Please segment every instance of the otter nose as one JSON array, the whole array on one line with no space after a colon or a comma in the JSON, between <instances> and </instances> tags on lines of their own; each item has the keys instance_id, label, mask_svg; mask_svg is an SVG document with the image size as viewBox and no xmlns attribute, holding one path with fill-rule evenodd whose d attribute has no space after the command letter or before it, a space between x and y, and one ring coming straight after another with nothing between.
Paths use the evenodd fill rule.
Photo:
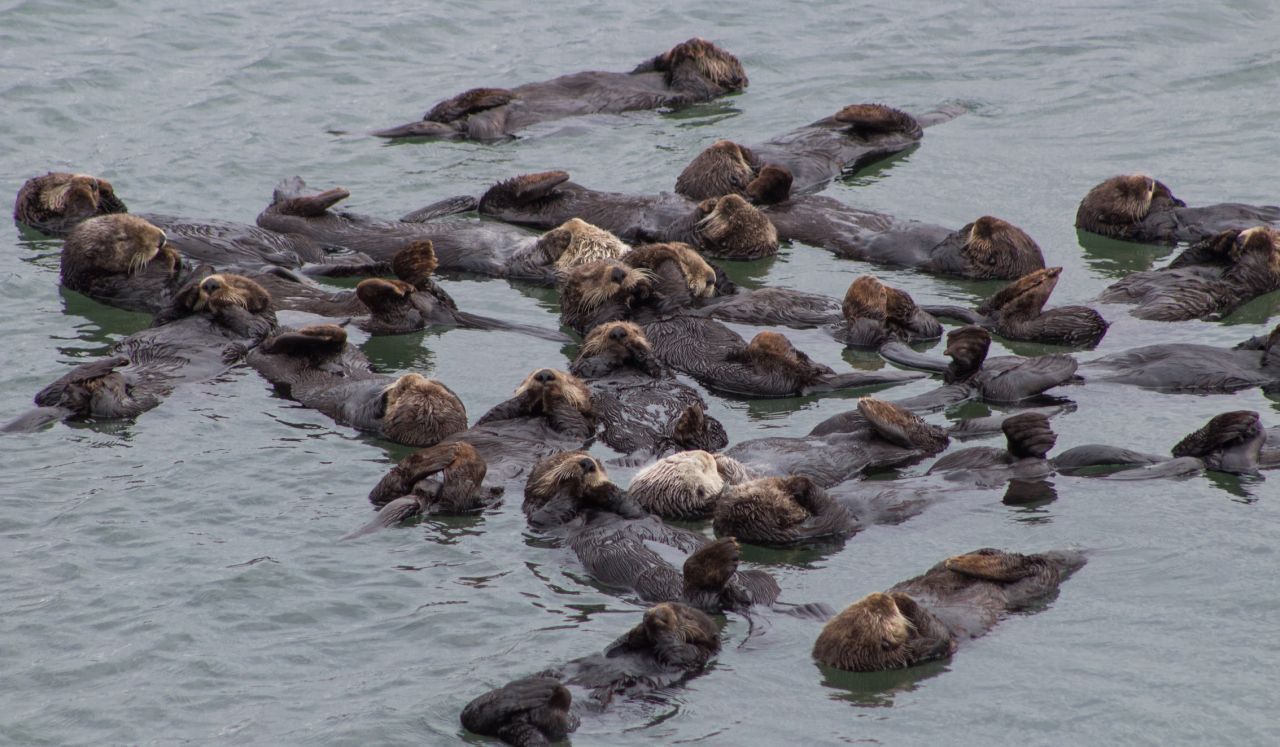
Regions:
<instances>
[{"instance_id":1,"label":"otter nose","mask_svg":"<svg viewBox=\"0 0 1280 747\"><path fill-rule=\"evenodd\" d=\"M621 283L626 279L627 275L626 271L621 268L614 267L610 274L610 280L615 283Z\"/></svg>"},{"instance_id":2,"label":"otter nose","mask_svg":"<svg viewBox=\"0 0 1280 747\"><path fill-rule=\"evenodd\" d=\"M222 285L220 281L213 278L209 278L202 282L201 289L205 294L213 293L220 289Z\"/></svg>"},{"instance_id":3,"label":"otter nose","mask_svg":"<svg viewBox=\"0 0 1280 747\"><path fill-rule=\"evenodd\" d=\"M611 340L618 341L624 340L627 336L627 330L620 326L611 330L608 335Z\"/></svg>"},{"instance_id":4,"label":"otter nose","mask_svg":"<svg viewBox=\"0 0 1280 747\"><path fill-rule=\"evenodd\" d=\"M549 369L543 369L535 373L534 380L540 383L549 383L555 380L555 373Z\"/></svg>"},{"instance_id":5,"label":"otter nose","mask_svg":"<svg viewBox=\"0 0 1280 747\"><path fill-rule=\"evenodd\" d=\"M579 459L579 465L585 475L596 472L596 465L593 459L588 458Z\"/></svg>"}]
</instances>

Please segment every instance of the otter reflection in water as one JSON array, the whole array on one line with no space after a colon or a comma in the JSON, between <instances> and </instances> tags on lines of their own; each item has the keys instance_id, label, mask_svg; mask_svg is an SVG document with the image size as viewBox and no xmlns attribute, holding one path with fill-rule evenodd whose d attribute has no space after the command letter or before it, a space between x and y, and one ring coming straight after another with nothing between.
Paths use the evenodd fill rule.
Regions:
<instances>
[{"instance_id":1,"label":"otter reflection in water","mask_svg":"<svg viewBox=\"0 0 1280 747\"><path fill-rule=\"evenodd\" d=\"M1280 206L1253 206L1235 203L1226 203L1195 208L1176 198L1165 184L1149 176L1138 174L1113 176L1092 188L1082 200L1078 208L1075 225L1078 229L1121 240L1149 243L1193 242L1208 238L1227 230L1239 230L1262 224L1280 227Z\"/></svg>"},{"instance_id":2,"label":"otter reflection in water","mask_svg":"<svg viewBox=\"0 0 1280 747\"><path fill-rule=\"evenodd\" d=\"M679 683L702 672L720 649L718 628L705 613L677 602L657 604L646 611L641 622L600 653L574 660L534 676L519 679L471 700L461 713L461 724L471 732L496 738L519 747L530 747L562 741L579 726L581 710L600 711L617 700L639 698ZM575 700L572 691L580 693Z\"/></svg>"},{"instance_id":3,"label":"otter reflection in water","mask_svg":"<svg viewBox=\"0 0 1280 747\"><path fill-rule=\"evenodd\" d=\"M376 136L390 138L419 137L489 141L505 139L532 125L573 116L680 107L706 101L746 88L749 78L737 58L706 39L692 38L642 63L629 73L586 71L510 88L474 88L437 104L418 121L373 132Z\"/></svg>"},{"instance_id":4,"label":"otter reflection in water","mask_svg":"<svg viewBox=\"0 0 1280 747\"><path fill-rule=\"evenodd\" d=\"M896 585L884 593L873 593L845 609L827 623L813 646L813 657L818 663L839 669L862 672L904 668L951 655L959 644L985 634L1006 614L1033 608L1055 595L1061 582L1086 563L1080 552L1062 551L1025 555L986 548L947 559L923 574Z\"/></svg>"}]
</instances>

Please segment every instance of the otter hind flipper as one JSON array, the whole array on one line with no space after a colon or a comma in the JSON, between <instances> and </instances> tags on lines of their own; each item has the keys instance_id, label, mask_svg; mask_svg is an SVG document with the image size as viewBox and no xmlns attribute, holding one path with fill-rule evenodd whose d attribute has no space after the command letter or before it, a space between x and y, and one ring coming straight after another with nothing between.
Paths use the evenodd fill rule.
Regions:
<instances>
[{"instance_id":1,"label":"otter hind flipper","mask_svg":"<svg viewBox=\"0 0 1280 747\"><path fill-rule=\"evenodd\" d=\"M902 383L908 381L924 378L924 374L912 371L901 371L894 369L887 369L878 371L861 371L823 376L817 381L803 388L801 393L805 395L871 386Z\"/></svg>"},{"instance_id":2,"label":"otter hind flipper","mask_svg":"<svg viewBox=\"0 0 1280 747\"><path fill-rule=\"evenodd\" d=\"M503 181L490 188L480 199L478 206L483 213L486 209L497 209L508 207L524 206L550 196L554 189L569 180L570 176L566 171L549 171L522 175Z\"/></svg>"},{"instance_id":3,"label":"otter hind flipper","mask_svg":"<svg viewBox=\"0 0 1280 747\"><path fill-rule=\"evenodd\" d=\"M943 317L957 320L969 325L988 326L992 323L985 314L963 307L948 305L920 305L920 309L935 317Z\"/></svg>"},{"instance_id":4,"label":"otter hind flipper","mask_svg":"<svg viewBox=\"0 0 1280 747\"><path fill-rule=\"evenodd\" d=\"M429 282L439 263L433 244L430 240L413 241L401 249L393 256L391 266L396 277L420 289Z\"/></svg>"},{"instance_id":5,"label":"otter hind flipper","mask_svg":"<svg viewBox=\"0 0 1280 747\"><path fill-rule=\"evenodd\" d=\"M1015 553L1007 553L987 548L974 552L949 558L943 562L947 569L966 576L995 582L1006 583L1019 580L1037 572L1039 568L1029 557Z\"/></svg>"},{"instance_id":6,"label":"otter hind flipper","mask_svg":"<svg viewBox=\"0 0 1280 747\"><path fill-rule=\"evenodd\" d=\"M421 499L415 495L408 495L396 499L385 504L373 519L360 528L341 537L339 541L343 541L370 534L395 525L407 519L420 515L423 507Z\"/></svg>"},{"instance_id":7,"label":"otter hind flipper","mask_svg":"<svg viewBox=\"0 0 1280 747\"><path fill-rule=\"evenodd\" d=\"M129 359L124 356L114 356L79 365L66 374L47 386L35 395L34 402L40 407L71 407L68 403L74 393L72 388L82 388L86 385L110 375L117 369L129 364Z\"/></svg>"},{"instance_id":8,"label":"otter hind flipper","mask_svg":"<svg viewBox=\"0 0 1280 747\"><path fill-rule=\"evenodd\" d=\"M917 139L923 136L921 125L909 114L882 104L854 104L846 106L834 115L835 121L848 126L850 132L860 137L866 137L885 134L901 134L913 139Z\"/></svg>"},{"instance_id":9,"label":"otter hind flipper","mask_svg":"<svg viewBox=\"0 0 1280 747\"><path fill-rule=\"evenodd\" d=\"M515 94L509 89L497 88L473 88L449 99L440 102L424 115L424 121L443 123L451 123L465 118L472 114L505 105L515 98Z\"/></svg>"},{"instance_id":10,"label":"otter hind flipper","mask_svg":"<svg viewBox=\"0 0 1280 747\"><path fill-rule=\"evenodd\" d=\"M263 351L269 354L277 354L291 356L316 355L329 355L341 353L347 340L346 330L336 324L322 324L308 326L296 331L284 332L269 338L262 344Z\"/></svg>"},{"instance_id":11,"label":"otter hind flipper","mask_svg":"<svg viewBox=\"0 0 1280 747\"><path fill-rule=\"evenodd\" d=\"M413 211L401 217L400 221L417 223L426 222L443 217L476 211L479 206L479 199L473 196L461 195L443 199Z\"/></svg>"}]
</instances>

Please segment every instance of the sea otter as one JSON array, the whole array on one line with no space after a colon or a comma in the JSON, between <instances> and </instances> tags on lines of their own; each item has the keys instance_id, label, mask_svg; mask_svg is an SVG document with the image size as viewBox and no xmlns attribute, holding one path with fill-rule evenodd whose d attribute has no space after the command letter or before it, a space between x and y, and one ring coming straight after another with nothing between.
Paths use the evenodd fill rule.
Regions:
<instances>
[{"instance_id":1,"label":"sea otter","mask_svg":"<svg viewBox=\"0 0 1280 747\"><path fill-rule=\"evenodd\" d=\"M431 446L467 428L467 417L463 404L446 385L416 373L409 373L398 377L374 372L364 354L348 343L345 330L337 325L321 324L282 332L270 338L248 355L247 362L286 396L323 413L338 422L398 443L421 447Z\"/></svg>"},{"instance_id":2,"label":"sea otter","mask_svg":"<svg viewBox=\"0 0 1280 747\"><path fill-rule=\"evenodd\" d=\"M642 330L631 322L611 322L597 326L588 336L569 371L584 380L591 389L593 406L602 427L602 441L623 454L640 452L657 456L672 450L691 449L717 450L727 445L728 439L721 422L706 414L706 404L695 390L680 382L655 360Z\"/></svg>"},{"instance_id":3,"label":"sea otter","mask_svg":"<svg viewBox=\"0 0 1280 747\"><path fill-rule=\"evenodd\" d=\"M843 324L833 330L835 338L851 347L878 348L890 339L908 343L936 339L942 336L942 328L932 314L918 306L907 292L885 285L872 275L861 275L853 281L847 291L841 306Z\"/></svg>"},{"instance_id":4,"label":"sea otter","mask_svg":"<svg viewBox=\"0 0 1280 747\"><path fill-rule=\"evenodd\" d=\"M347 253L334 246L321 244L302 236L284 235L248 225L218 220L199 221L164 215L145 213L138 215L163 231L171 245L190 261L243 272L266 265L300 269L309 274L328 275L350 275L373 274L386 268L364 255ZM67 236L76 225L91 217L128 212L125 204L116 196L110 183L89 175L52 172L28 180L19 191L14 210L15 220L52 236Z\"/></svg>"},{"instance_id":5,"label":"sea otter","mask_svg":"<svg viewBox=\"0 0 1280 747\"><path fill-rule=\"evenodd\" d=\"M673 109L711 100L747 88L748 78L738 59L708 40L694 37L642 63L629 73L590 71L565 75L544 82L524 84L513 88L474 88L437 104L418 121L373 132L375 136L390 138L423 137L493 141L510 138L517 132L535 124L575 116L595 114L615 114L634 110Z\"/></svg>"},{"instance_id":6,"label":"sea otter","mask_svg":"<svg viewBox=\"0 0 1280 747\"><path fill-rule=\"evenodd\" d=\"M484 193L478 204L479 212L506 222L547 229L576 217L609 231L626 241L636 243L684 242L710 257L735 260L750 260L773 256L778 250L777 232L767 218L756 208L737 195L694 202L675 194L633 195L592 190L569 181L569 173L562 171L551 171L518 176L499 183Z\"/></svg>"},{"instance_id":7,"label":"sea otter","mask_svg":"<svg viewBox=\"0 0 1280 747\"><path fill-rule=\"evenodd\" d=\"M369 500L378 511L377 516L359 529L342 538L349 539L374 532L413 517L434 514L458 515L478 512L498 502L503 492L503 487L484 487L487 465L474 448L467 443L437 444L419 451L403 460L384 476L369 494Z\"/></svg>"},{"instance_id":8,"label":"sea otter","mask_svg":"<svg viewBox=\"0 0 1280 747\"><path fill-rule=\"evenodd\" d=\"M947 121L961 112L954 110L930 112L919 119L889 106L865 103L848 105L832 115L757 145L748 147L724 140L718 141L701 152L683 171L676 182L676 192L696 201L731 194L746 196L758 186L751 183L766 164L785 169L792 179L791 186L796 193L816 193L841 174L850 174L917 144L923 136L923 127Z\"/></svg>"},{"instance_id":9,"label":"sea otter","mask_svg":"<svg viewBox=\"0 0 1280 747\"><path fill-rule=\"evenodd\" d=\"M1023 412L1004 419L1001 428L1007 442L1006 448L988 447L970 447L945 454L931 465L927 474L940 474L951 480L970 481L980 486L992 487L1002 485L1012 479L1039 480L1052 474L1054 470L1046 456L1056 443L1057 438L1049 424L1047 416L1039 412Z\"/></svg>"},{"instance_id":10,"label":"sea otter","mask_svg":"<svg viewBox=\"0 0 1280 747\"><path fill-rule=\"evenodd\" d=\"M124 214L110 214L84 220L73 229L64 243L61 254L61 281L63 286L109 305L128 310L156 314L169 304L183 282L185 274L180 254L170 246L163 231L139 216Z\"/></svg>"},{"instance_id":11,"label":"sea otter","mask_svg":"<svg viewBox=\"0 0 1280 747\"><path fill-rule=\"evenodd\" d=\"M1147 479L1174 476L1208 470L1239 474L1257 474L1260 465L1261 451L1267 440L1267 433L1256 411L1233 411L1214 416L1203 426L1180 440L1171 450L1172 459L1158 455L1145 454L1122 448L1098 445L1086 445L1067 450L1053 460L1055 468L1066 471L1102 466L1126 466L1139 465L1138 469L1107 475L1112 479Z\"/></svg>"},{"instance_id":12,"label":"sea otter","mask_svg":"<svg viewBox=\"0 0 1280 747\"><path fill-rule=\"evenodd\" d=\"M523 509L532 527L561 535L595 581L609 587L633 590L645 601L679 601L713 613L745 609L752 605L773 605L781 591L772 576L761 571L738 571L739 549L732 537L710 542L704 535L668 525L648 513L610 481L603 463L581 451L559 453L535 465L526 482Z\"/></svg>"},{"instance_id":13,"label":"sea otter","mask_svg":"<svg viewBox=\"0 0 1280 747\"><path fill-rule=\"evenodd\" d=\"M1034 271L1019 278L980 304L976 311L950 306L926 306L925 310L939 316L946 316L959 319L969 324L987 327L1005 339L1057 345L1091 347L1101 341L1110 324L1096 311L1088 307L1072 305L1045 310L1044 306L1056 286L1063 268L1054 267Z\"/></svg>"},{"instance_id":14,"label":"sea otter","mask_svg":"<svg viewBox=\"0 0 1280 747\"><path fill-rule=\"evenodd\" d=\"M861 417L860 422L848 421L842 431L799 437L768 437L739 442L725 451L725 455L762 474L771 475L805 475L819 487L826 488L851 479L868 470L905 464L939 453L947 446L949 439L945 431L924 421L905 407L869 397L858 400L857 410Z\"/></svg>"},{"instance_id":15,"label":"sea otter","mask_svg":"<svg viewBox=\"0 0 1280 747\"><path fill-rule=\"evenodd\" d=\"M542 368L529 373L516 389L513 397L495 406L479 418L473 426L448 438L448 442L465 442L474 447L488 465L489 473L496 483L502 485L521 477L538 462L556 453L582 448L596 435L597 415L590 389L576 376L552 368Z\"/></svg>"},{"instance_id":16,"label":"sea otter","mask_svg":"<svg viewBox=\"0 0 1280 747\"><path fill-rule=\"evenodd\" d=\"M562 741L580 725L580 710L600 711L617 699L648 697L655 691L664 690L702 672L720 647L718 628L705 613L680 603L668 602L655 605L646 611L641 622L600 653L575 660L533 676L518 679L469 701L461 713L461 724L469 731L521 747L534 747ZM571 691L580 692L576 701Z\"/></svg>"},{"instance_id":17,"label":"sea otter","mask_svg":"<svg viewBox=\"0 0 1280 747\"><path fill-rule=\"evenodd\" d=\"M717 536L732 536L743 542L760 545L791 546L807 542L841 540L851 536L861 528L856 517L804 474L793 474L785 477L765 477L729 486L717 497L713 515L713 530Z\"/></svg>"},{"instance_id":18,"label":"sea otter","mask_svg":"<svg viewBox=\"0 0 1280 747\"><path fill-rule=\"evenodd\" d=\"M584 221L567 219L548 226L549 231L539 236L499 222L469 220L432 220L440 215L475 210L476 200L463 197L445 201L445 207L417 210L400 220L389 220L330 208L351 194L346 189L336 188L316 193L300 178L295 176L282 181L275 189L272 202L256 219L262 229L310 238L348 248L387 261L408 242L432 241L440 272L460 272L522 280L543 285L554 285L559 274L582 262L595 259L621 257L631 249L617 237Z\"/></svg>"},{"instance_id":19,"label":"sea otter","mask_svg":"<svg viewBox=\"0 0 1280 747\"><path fill-rule=\"evenodd\" d=\"M1136 317L1156 321L1180 321L1197 318L1212 320L1220 319L1252 299L1280 288L1280 231L1264 225L1242 230L1230 229L1202 241L1175 258L1167 268L1134 273L1105 289L1099 298L1101 302L1137 304L1130 312Z\"/></svg>"},{"instance_id":20,"label":"sea otter","mask_svg":"<svg viewBox=\"0 0 1280 747\"><path fill-rule=\"evenodd\" d=\"M39 409L5 426L4 431L27 431L57 419L80 418L109 419L135 417L154 407L181 385L213 379L232 367L248 348L257 345L277 326L266 291L249 279L229 274L198 275L177 291L151 328L125 338L114 346L110 357L79 365L34 396Z\"/></svg>"},{"instance_id":21,"label":"sea otter","mask_svg":"<svg viewBox=\"0 0 1280 747\"><path fill-rule=\"evenodd\" d=\"M1113 382L1172 392L1230 392L1259 386L1268 391L1280 390L1280 324L1261 340L1261 349L1245 344L1231 348L1183 343L1170 343L1145 346L1087 361L1082 364L1081 371L1087 380Z\"/></svg>"},{"instance_id":22,"label":"sea otter","mask_svg":"<svg viewBox=\"0 0 1280 747\"><path fill-rule=\"evenodd\" d=\"M1062 581L1086 563L1080 552L1062 551L1025 555L987 548L944 560L921 575L898 584L883 593L873 593L849 606L826 624L815 643L812 656L820 664L849 671L866 672L903 668L951 655L958 644L985 634L1007 613L1031 609L1054 595Z\"/></svg>"},{"instance_id":23,"label":"sea otter","mask_svg":"<svg viewBox=\"0 0 1280 747\"><path fill-rule=\"evenodd\" d=\"M1175 197L1167 186L1154 178L1140 174L1113 176L1092 188L1079 204L1075 225L1078 229L1121 240L1148 243L1192 242L1206 239L1227 230L1241 230L1262 224L1280 228L1280 206L1254 206L1230 203L1191 208Z\"/></svg>"},{"instance_id":24,"label":"sea otter","mask_svg":"<svg viewBox=\"0 0 1280 747\"><path fill-rule=\"evenodd\" d=\"M628 495L646 511L666 519L691 520L710 518L721 493L725 488L752 479L749 471L736 460L702 450L688 450L669 455L646 467L634 475L628 488Z\"/></svg>"}]
</instances>

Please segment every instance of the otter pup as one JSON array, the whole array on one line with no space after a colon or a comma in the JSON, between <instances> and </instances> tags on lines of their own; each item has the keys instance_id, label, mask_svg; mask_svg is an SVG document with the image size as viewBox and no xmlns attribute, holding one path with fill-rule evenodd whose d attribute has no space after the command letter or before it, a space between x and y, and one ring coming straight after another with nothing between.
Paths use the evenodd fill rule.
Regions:
<instances>
[{"instance_id":1,"label":"otter pup","mask_svg":"<svg viewBox=\"0 0 1280 747\"><path fill-rule=\"evenodd\" d=\"M878 348L890 339L909 343L940 338L943 328L929 312L916 305L911 296L904 291L885 285L872 275L862 275L855 279L847 291L841 307L844 324L833 331L835 338L851 347Z\"/></svg>"},{"instance_id":2,"label":"otter pup","mask_svg":"<svg viewBox=\"0 0 1280 747\"><path fill-rule=\"evenodd\" d=\"M154 407L181 385L213 379L232 367L248 347L255 346L275 329L276 323L267 292L248 278L227 274L195 277L176 293L151 328L129 336L114 346L111 357L77 366L34 396L39 409L4 426L4 431L28 431L57 419L80 418L110 419L133 418Z\"/></svg>"},{"instance_id":3,"label":"otter pup","mask_svg":"<svg viewBox=\"0 0 1280 747\"><path fill-rule=\"evenodd\" d=\"M1067 450L1052 461L1058 470L1077 470L1089 467L1143 465L1138 469L1108 475L1114 479L1149 479L1193 473L1203 469L1238 474L1256 474L1259 468L1262 449L1268 438L1257 411L1233 411L1213 416L1206 425L1186 436L1171 449L1173 459L1136 452L1122 448L1098 445L1086 445Z\"/></svg>"},{"instance_id":4,"label":"otter pup","mask_svg":"<svg viewBox=\"0 0 1280 747\"><path fill-rule=\"evenodd\" d=\"M180 255L169 245L165 232L138 216L126 214L110 214L87 219L74 228L64 243L61 254L61 280L64 287L78 291L95 300L123 309L155 314L167 306L182 283L183 269Z\"/></svg>"},{"instance_id":5,"label":"otter pup","mask_svg":"<svg viewBox=\"0 0 1280 747\"><path fill-rule=\"evenodd\" d=\"M763 545L791 545L819 540L842 540L853 535L860 528L854 516L804 474L785 477L766 477L727 487L716 500L713 518L713 530L717 536L733 536L742 541Z\"/></svg>"},{"instance_id":6,"label":"otter pup","mask_svg":"<svg viewBox=\"0 0 1280 747\"><path fill-rule=\"evenodd\" d=\"M1206 239L1226 230L1240 230L1261 224L1280 227L1280 206L1254 206L1230 203L1191 208L1175 197L1167 186L1154 178L1139 173L1111 177L1090 190L1079 204L1075 225L1078 229L1120 240L1147 243L1163 243L1192 242Z\"/></svg>"},{"instance_id":7,"label":"otter pup","mask_svg":"<svg viewBox=\"0 0 1280 747\"><path fill-rule=\"evenodd\" d=\"M373 520L341 539L349 539L375 532L413 517L431 514L460 514L475 513L498 503L503 492L503 487L483 488L487 466L476 450L467 443L448 443L426 448L404 459L385 475L369 494L369 500L379 511Z\"/></svg>"},{"instance_id":8,"label":"otter pup","mask_svg":"<svg viewBox=\"0 0 1280 747\"><path fill-rule=\"evenodd\" d=\"M537 675L516 680L471 700L461 713L461 724L471 732L498 738L509 744L528 747L562 741L580 725L579 713L584 707L598 712L618 698L636 698L670 687L702 672L720 647L717 627L706 614L681 603L668 602L655 605L646 611L642 621L599 654L577 659ZM574 701L570 688L581 691L585 698Z\"/></svg>"},{"instance_id":9,"label":"otter pup","mask_svg":"<svg viewBox=\"0 0 1280 747\"><path fill-rule=\"evenodd\" d=\"M847 608L827 623L813 646L813 658L821 664L849 671L869 672L910 667L923 662L950 656L961 642L984 635L1007 613L1025 610L1054 595L1062 581L1086 563L1080 552L1062 551L1025 555L986 548L947 559L921 575L898 584L884 593L873 593Z\"/></svg>"},{"instance_id":10,"label":"otter pup","mask_svg":"<svg viewBox=\"0 0 1280 747\"><path fill-rule=\"evenodd\" d=\"M282 332L268 339L248 356L246 361L286 396L323 413L338 422L398 443L421 447L431 446L466 428L467 418L463 404L451 390L441 382L413 373L396 376L375 373L363 353L348 343L345 330L337 325L321 324Z\"/></svg>"},{"instance_id":11,"label":"otter pup","mask_svg":"<svg viewBox=\"0 0 1280 747\"><path fill-rule=\"evenodd\" d=\"M1099 300L1103 302L1137 304L1130 313L1139 318L1157 321L1181 321L1196 318L1214 320L1222 318L1252 299L1280 288L1280 231L1269 227L1259 226L1244 230L1230 229L1202 241L1174 259L1168 267L1157 270L1133 273L1104 290Z\"/></svg>"},{"instance_id":12,"label":"otter pup","mask_svg":"<svg viewBox=\"0 0 1280 747\"><path fill-rule=\"evenodd\" d=\"M706 39L692 38L642 63L629 73L590 71L566 75L543 82L526 84L511 88L474 88L437 104L419 121L377 131L373 135L387 138L424 137L494 141L510 138L517 132L535 124L573 116L622 113L626 111L681 108L745 89L749 81L739 59Z\"/></svg>"},{"instance_id":13,"label":"otter pup","mask_svg":"<svg viewBox=\"0 0 1280 747\"><path fill-rule=\"evenodd\" d=\"M732 195L695 202L675 194L630 195L592 190L569 181L569 174L561 170L517 176L493 186L479 199L479 212L506 222L548 229L576 217L609 231L626 241L637 243L683 242L712 257L737 260L752 260L775 255L778 248L778 237L773 225L753 206L737 195Z\"/></svg>"},{"instance_id":14,"label":"otter pup","mask_svg":"<svg viewBox=\"0 0 1280 747\"><path fill-rule=\"evenodd\" d=\"M623 455L639 451L656 455L672 450L689 449L717 450L727 445L728 439L721 422L705 414L706 404L695 390L681 383L655 360L642 330L631 322L609 322L596 327L587 337L570 371L584 380L591 389L594 408L602 427L602 440Z\"/></svg>"},{"instance_id":15,"label":"otter pup","mask_svg":"<svg viewBox=\"0 0 1280 747\"><path fill-rule=\"evenodd\" d=\"M1092 347L1102 339L1110 324L1094 310L1083 306L1067 306L1044 310L1044 306L1056 286L1063 268L1054 267L1034 271L1019 278L983 302L975 312L960 307L944 306L930 306L925 309L934 315L958 318L966 323L987 327L1006 339L1059 345Z\"/></svg>"}]
</instances>

